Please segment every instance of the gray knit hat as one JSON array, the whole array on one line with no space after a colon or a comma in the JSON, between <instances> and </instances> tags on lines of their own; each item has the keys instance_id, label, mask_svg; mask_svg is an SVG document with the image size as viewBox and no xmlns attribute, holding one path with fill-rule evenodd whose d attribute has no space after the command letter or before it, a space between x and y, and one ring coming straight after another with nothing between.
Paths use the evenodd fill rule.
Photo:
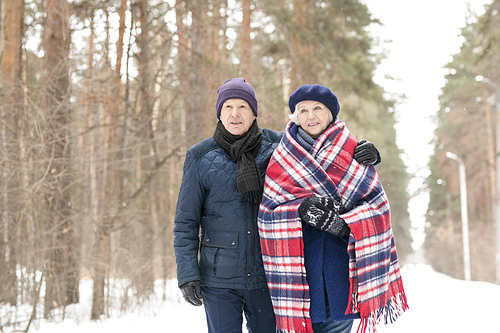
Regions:
<instances>
[{"instance_id":1,"label":"gray knit hat","mask_svg":"<svg viewBox=\"0 0 500 333\"><path fill-rule=\"evenodd\" d=\"M217 118L219 120L222 106L226 100L233 99L242 99L246 101L250 106L253 112L256 117L258 116L258 104L255 92L253 88L250 84L246 82L244 78L235 78L227 80L223 85L222 84L219 88L217 92L218 96L216 104L216 112Z\"/></svg>"}]
</instances>

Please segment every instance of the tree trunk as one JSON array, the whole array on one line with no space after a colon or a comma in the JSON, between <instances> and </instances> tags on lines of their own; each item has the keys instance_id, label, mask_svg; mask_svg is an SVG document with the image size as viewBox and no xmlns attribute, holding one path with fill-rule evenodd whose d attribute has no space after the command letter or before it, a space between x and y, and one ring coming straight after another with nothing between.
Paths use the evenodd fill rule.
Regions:
<instances>
[{"instance_id":1,"label":"tree trunk","mask_svg":"<svg viewBox=\"0 0 500 333\"><path fill-rule=\"evenodd\" d=\"M55 307L79 302L79 264L75 250L74 228L72 219L71 170L70 121L69 98L69 49L70 41L68 4L66 0L47 0L46 11L46 22L44 34L45 65L47 76L45 95L45 111L46 127L44 132L46 165L45 190L46 217L45 223L48 240L45 245L48 255L45 275L46 279L45 312L44 316L48 317L50 310Z\"/></svg>"},{"instance_id":2,"label":"tree trunk","mask_svg":"<svg viewBox=\"0 0 500 333\"><path fill-rule=\"evenodd\" d=\"M206 3L202 1L198 2L192 1L189 8L192 14L191 39L191 52L189 56L189 66L190 70L187 74L187 89L184 103L186 112L186 127L189 131L186 138L187 147L190 147L212 134L205 133L205 127L206 118L205 114L206 100L206 58L205 51L206 31L204 30L203 23L207 19L206 14Z\"/></svg>"},{"instance_id":3,"label":"tree trunk","mask_svg":"<svg viewBox=\"0 0 500 333\"><path fill-rule=\"evenodd\" d=\"M291 37L291 48L290 52L291 62L290 85L290 91L293 91L303 84L308 83L316 82L316 77L310 75L311 71L309 62L311 52L309 50L308 44L304 35L307 34L307 23L309 15L309 5L306 0L293 0L294 13L292 19L294 30Z\"/></svg>"},{"instance_id":4,"label":"tree trunk","mask_svg":"<svg viewBox=\"0 0 500 333\"><path fill-rule=\"evenodd\" d=\"M484 103L485 113L485 121L487 144L487 150L488 154L487 159L487 164L488 176L489 180L487 188L489 188L491 198L490 202L492 203L498 201L496 190L496 181L497 177L496 173L495 148L495 138L493 134L493 130L494 126L498 120L493 118L492 115L491 107L488 102ZM491 216L492 222L496 217L496 205L491 203ZM483 98L485 102L487 99L487 90L483 88Z\"/></svg>"},{"instance_id":5,"label":"tree trunk","mask_svg":"<svg viewBox=\"0 0 500 333\"><path fill-rule=\"evenodd\" d=\"M20 175L17 171L20 163L19 156L19 142L18 123L23 106L21 93L21 46L23 31L23 19L24 9L22 0L4 1L3 19L3 32L1 66L3 101L0 115L2 120L1 129L2 148L3 158L0 179L2 198L0 204L3 209L0 218L0 264L3 268L0 274L0 303L5 302L15 305L17 296L16 279L16 250L14 242L19 225L17 225L18 218L20 187Z\"/></svg>"},{"instance_id":6,"label":"tree trunk","mask_svg":"<svg viewBox=\"0 0 500 333\"><path fill-rule=\"evenodd\" d=\"M242 5L243 17L241 29L241 57L240 61L241 65L240 70L241 74L248 82L252 82L252 45L250 33L251 33L251 0L242 0Z\"/></svg>"},{"instance_id":7,"label":"tree trunk","mask_svg":"<svg viewBox=\"0 0 500 333\"><path fill-rule=\"evenodd\" d=\"M142 0L138 2L138 9L141 32L137 37L137 43L139 50L137 56L138 63L139 93L139 126L144 149L141 153L140 162L139 161L141 170L152 170L158 159L153 128L153 104L155 97L154 90L154 86L152 81L151 60L149 49L149 44L153 41L150 37L148 6L148 0ZM141 227L142 244L139 255L140 267L136 280L136 287L139 294L148 295L154 292L154 285L153 262L154 255L153 246L153 231L154 229L151 216L146 216L142 222ZM141 180L142 172L138 176L139 183ZM152 155L152 159L143 157L148 155ZM150 213L152 203L148 202Z\"/></svg>"},{"instance_id":8,"label":"tree trunk","mask_svg":"<svg viewBox=\"0 0 500 333\"><path fill-rule=\"evenodd\" d=\"M114 78L113 84L114 96L113 103L114 109L114 113L113 117L115 121L114 126L115 139L114 141L116 165L122 165L124 158L124 153L122 148L123 138L122 132L118 132L120 125L120 121L124 121L125 117L126 107L122 93L123 90L121 78L122 62L124 45L125 25L126 14L128 7L128 0L121 0L119 12L120 19L119 22L119 33L116 45L117 52L116 57L116 65L113 78ZM119 268L119 260L121 229L114 226L115 230L111 235L110 245L111 261L112 265L110 269L112 274L117 275ZM123 201L124 183L125 176L123 171L116 167L114 173L116 195L115 199L118 209Z\"/></svg>"},{"instance_id":9,"label":"tree trunk","mask_svg":"<svg viewBox=\"0 0 500 333\"><path fill-rule=\"evenodd\" d=\"M94 241L95 246L92 250L91 255L93 259L92 264L93 294L91 314L91 319L96 320L104 313L105 303L104 291L105 289L105 280L106 262L103 256L105 255L107 231L103 230L103 220L99 217L105 214L99 214L100 202L98 192L98 171L102 166L98 167L97 163L99 151L96 148L96 140L94 132L90 131L88 143L89 163L90 197L90 215L93 225L97 225ZM94 72L93 56L94 52L94 11L92 10L90 14L90 34L88 40L88 56L87 61L88 65L87 76L88 80L87 93L84 103L87 118L86 125L88 129L93 126L93 119L94 108L91 106L96 103L96 93L93 88ZM101 183L103 188L107 188L107 184L104 184L107 173L104 173ZM101 129L101 133L100 138L105 137L105 130ZM106 149L102 141L97 146Z\"/></svg>"},{"instance_id":10,"label":"tree trunk","mask_svg":"<svg viewBox=\"0 0 500 333\"><path fill-rule=\"evenodd\" d=\"M178 49L178 75L180 83L180 92L183 104L186 100L188 82L186 76L188 66L187 59L187 53L188 45L186 32L186 28L184 24L184 18L186 14L186 3L182 0L177 0L175 7L178 42L177 51ZM181 109L181 122L180 126L181 130L181 139L184 144L181 151L184 153L186 149L190 147L186 141L186 108L184 104L184 108Z\"/></svg>"}]
</instances>

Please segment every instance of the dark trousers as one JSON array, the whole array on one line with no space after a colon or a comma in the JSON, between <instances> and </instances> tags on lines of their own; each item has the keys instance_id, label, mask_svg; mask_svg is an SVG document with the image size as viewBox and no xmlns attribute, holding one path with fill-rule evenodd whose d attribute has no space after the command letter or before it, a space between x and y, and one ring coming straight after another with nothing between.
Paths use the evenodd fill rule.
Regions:
<instances>
[{"instance_id":1,"label":"dark trousers","mask_svg":"<svg viewBox=\"0 0 500 333\"><path fill-rule=\"evenodd\" d=\"M202 287L203 302L206 314L209 333L242 333L243 315L244 313L247 323L247 328L249 333L276 333L276 323L273 309L268 288L252 290L212 288Z\"/></svg>"}]
</instances>

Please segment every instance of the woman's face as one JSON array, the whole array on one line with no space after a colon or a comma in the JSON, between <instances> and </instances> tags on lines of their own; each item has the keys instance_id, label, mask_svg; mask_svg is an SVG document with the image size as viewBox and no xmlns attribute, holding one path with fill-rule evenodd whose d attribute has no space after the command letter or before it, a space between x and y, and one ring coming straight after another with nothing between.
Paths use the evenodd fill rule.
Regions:
<instances>
[{"instance_id":1,"label":"woman's face","mask_svg":"<svg viewBox=\"0 0 500 333\"><path fill-rule=\"evenodd\" d=\"M314 139L317 139L326 129L331 121L331 113L329 109L322 103L317 101L308 100L302 101L297 104L298 120L303 130L310 136Z\"/></svg>"},{"instance_id":2,"label":"woman's face","mask_svg":"<svg viewBox=\"0 0 500 333\"><path fill-rule=\"evenodd\" d=\"M220 115L220 119L225 128L233 135L239 136L243 136L246 134L256 118L251 108L248 103L244 100L240 99L229 99L224 102L221 111Z\"/></svg>"}]
</instances>

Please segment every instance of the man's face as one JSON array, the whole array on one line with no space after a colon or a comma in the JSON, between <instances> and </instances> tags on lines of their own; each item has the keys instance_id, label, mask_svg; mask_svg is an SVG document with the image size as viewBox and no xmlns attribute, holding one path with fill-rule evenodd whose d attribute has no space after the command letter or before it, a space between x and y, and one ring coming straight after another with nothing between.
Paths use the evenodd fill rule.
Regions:
<instances>
[{"instance_id":1,"label":"man's face","mask_svg":"<svg viewBox=\"0 0 500 333\"><path fill-rule=\"evenodd\" d=\"M244 100L240 99L230 99L225 101L222 107L220 115L220 119L225 128L233 135L239 136L243 136L246 134L256 118L251 108L248 103Z\"/></svg>"},{"instance_id":2,"label":"man's face","mask_svg":"<svg viewBox=\"0 0 500 333\"><path fill-rule=\"evenodd\" d=\"M331 121L331 112L323 103L315 101L310 100L306 100L301 102L297 104L298 119L301 127L308 135L315 139L319 137L326 129Z\"/></svg>"}]
</instances>

